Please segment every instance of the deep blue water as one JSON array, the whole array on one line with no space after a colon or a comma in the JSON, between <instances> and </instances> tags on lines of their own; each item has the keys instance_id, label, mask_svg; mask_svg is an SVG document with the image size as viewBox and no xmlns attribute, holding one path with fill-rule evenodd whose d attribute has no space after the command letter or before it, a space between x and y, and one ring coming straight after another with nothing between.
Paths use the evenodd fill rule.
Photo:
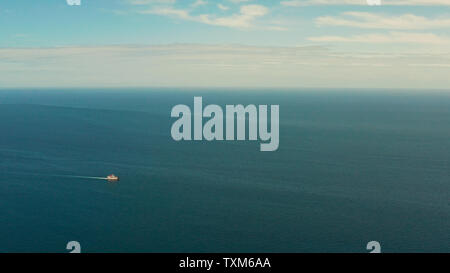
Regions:
<instances>
[{"instance_id":1,"label":"deep blue water","mask_svg":"<svg viewBox=\"0 0 450 273\"><path fill-rule=\"evenodd\" d=\"M450 252L450 93L412 92L321 90L300 91L176 90L0 90L0 252L65 252L67 241L80 241L83 252L367 252L365 246L370 240L380 241L383 252ZM174 142L170 136L170 109L177 104L193 105L193 96L203 96L204 104L280 104L280 146L277 152L259 152L259 142ZM117 183L61 176L104 176L111 173L119 174L121 181Z\"/></svg>"}]
</instances>

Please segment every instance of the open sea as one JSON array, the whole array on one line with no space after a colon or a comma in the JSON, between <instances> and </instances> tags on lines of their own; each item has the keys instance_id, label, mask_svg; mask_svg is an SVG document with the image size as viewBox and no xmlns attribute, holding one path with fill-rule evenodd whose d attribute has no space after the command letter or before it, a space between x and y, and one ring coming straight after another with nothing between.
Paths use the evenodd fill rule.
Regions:
<instances>
[{"instance_id":1,"label":"open sea","mask_svg":"<svg viewBox=\"0 0 450 273\"><path fill-rule=\"evenodd\" d=\"M354 90L217 90L133 89L55 90L0 90L0 252L66 252L67 241L79 241L83 252L368 252L365 245L370 241L379 241L383 252L450 252L450 92L424 91ZM280 104L280 146L277 152L260 152L260 141L176 142L171 138L170 129L174 120L170 116L171 108L179 103L193 107L193 96L203 96L203 104L244 104ZM114 183L88 177L103 177L112 173L118 175L121 181Z\"/></svg>"}]
</instances>

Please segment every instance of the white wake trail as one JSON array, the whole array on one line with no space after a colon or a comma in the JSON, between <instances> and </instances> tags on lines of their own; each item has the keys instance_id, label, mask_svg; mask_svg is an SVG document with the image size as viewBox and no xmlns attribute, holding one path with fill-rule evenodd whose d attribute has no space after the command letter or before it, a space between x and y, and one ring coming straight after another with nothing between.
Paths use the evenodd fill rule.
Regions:
<instances>
[{"instance_id":1,"label":"white wake trail","mask_svg":"<svg viewBox=\"0 0 450 273\"><path fill-rule=\"evenodd\" d=\"M38 176L51 177L70 178L88 179L103 180L108 180L108 178L107 177L103 177L85 176L68 175L50 174L37 173L21 172L3 172L1 173L10 174L21 175Z\"/></svg>"},{"instance_id":2,"label":"white wake trail","mask_svg":"<svg viewBox=\"0 0 450 273\"><path fill-rule=\"evenodd\" d=\"M107 178L105 177L96 177L86 176L82 176L66 175L52 175L55 176L61 177L74 178L91 179L103 180L107 180Z\"/></svg>"}]
</instances>

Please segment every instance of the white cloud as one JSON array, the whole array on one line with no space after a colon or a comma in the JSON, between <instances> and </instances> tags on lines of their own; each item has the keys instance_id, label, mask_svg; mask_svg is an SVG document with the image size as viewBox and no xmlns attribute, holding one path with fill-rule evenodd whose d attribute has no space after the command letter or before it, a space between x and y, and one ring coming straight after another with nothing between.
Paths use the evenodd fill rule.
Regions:
<instances>
[{"instance_id":1,"label":"white cloud","mask_svg":"<svg viewBox=\"0 0 450 273\"><path fill-rule=\"evenodd\" d=\"M281 5L292 7L296 7L312 5L361 5L366 6L368 5L366 0L291 0L287 1L281 1ZM450 4L450 0L381 0L382 5L407 6L440 6L438 5L449 6Z\"/></svg>"},{"instance_id":2,"label":"white cloud","mask_svg":"<svg viewBox=\"0 0 450 273\"><path fill-rule=\"evenodd\" d=\"M443 28L450 28L450 18L447 17L443 18L429 18L412 14L407 14L392 16L367 12L346 12L337 17L331 16L324 16L316 18L316 23L320 26L324 25L335 26L341 26L374 29L394 29L411 30L420 29Z\"/></svg>"},{"instance_id":3,"label":"white cloud","mask_svg":"<svg viewBox=\"0 0 450 273\"><path fill-rule=\"evenodd\" d=\"M227 0L234 3L242 3L251 1L253 0Z\"/></svg>"},{"instance_id":4,"label":"white cloud","mask_svg":"<svg viewBox=\"0 0 450 273\"><path fill-rule=\"evenodd\" d=\"M254 20L258 18L266 15L270 10L264 6L260 5L245 5L240 8L240 12L232 15L226 16L216 16L209 14L192 15L188 10L176 9L171 7L161 8L156 8L139 12L145 14L154 14L168 16L173 16L181 19L204 23L204 24L220 26L236 28L249 28L253 26Z\"/></svg>"},{"instance_id":5,"label":"white cloud","mask_svg":"<svg viewBox=\"0 0 450 273\"><path fill-rule=\"evenodd\" d=\"M230 8L224 5L219 3L218 5L217 3L217 7L222 10L227 10Z\"/></svg>"},{"instance_id":6,"label":"white cloud","mask_svg":"<svg viewBox=\"0 0 450 273\"><path fill-rule=\"evenodd\" d=\"M448 76L450 72L450 53L407 53L395 54L375 52L339 52L316 46L290 47L263 47L212 45L181 45L85 47L0 49L0 86L6 87L135 87L156 86L193 87L347 87L382 88L448 88Z\"/></svg>"},{"instance_id":7,"label":"white cloud","mask_svg":"<svg viewBox=\"0 0 450 273\"><path fill-rule=\"evenodd\" d=\"M145 14L155 14L169 16L175 16L182 19L189 20L194 20L194 17L191 16L189 12L190 11L185 10L168 7L169 8L157 8L149 10L144 11L140 11L140 13Z\"/></svg>"},{"instance_id":8,"label":"white cloud","mask_svg":"<svg viewBox=\"0 0 450 273\"><path fill-rule=\"evenodd\" d=\"M367 34L348 36L329 36L309 37L308 40L316 42L332 42L355 43L397 43L420 44L447 45L450 45L450 37L446 36L439 36L435 34L429 33L415 33L395 32L391 32L387 34Z\"/></svg>"},{"instance_id":9,"label":"white cloud","mask_svg":"<svg viewBox=\"0 0 450 273\"><path fill-rule=\"evenodd\" d=\"M192 2L192 6L195 7L206 5L208 4L208 2L204 0L196 0L193 4Z\"/></svg>"},{"instance_id":10,"label":"white cloud","mask_svg":"<svg viewBox=\"0 0 450 273\"><path fill-rule=\"evenodd\" d=\"M129 3L133 5L140 5L157 4L173 4L177 1L175 0L128 0Z\"/></svg>"}]
</instances>

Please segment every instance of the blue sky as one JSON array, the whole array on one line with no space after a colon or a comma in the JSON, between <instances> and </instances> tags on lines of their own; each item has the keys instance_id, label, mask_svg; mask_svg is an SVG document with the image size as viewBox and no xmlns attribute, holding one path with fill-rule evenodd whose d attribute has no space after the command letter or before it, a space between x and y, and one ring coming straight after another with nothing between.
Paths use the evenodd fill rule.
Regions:
<instances>
[{"instance_id":1,"label":"blue sky","mask_svg":"<svg viewBox=\"0 0 450 273\"><path fill-rule=\"evenodd\" d=\"M123 0L82 0L81 6L69 6L65 0L0 0L0 87L96 86L209 86L338 87L447 88L450 71L450 0L381 0L381 5L371 6L364 0Z\"/></svg>"}]
</instances>

